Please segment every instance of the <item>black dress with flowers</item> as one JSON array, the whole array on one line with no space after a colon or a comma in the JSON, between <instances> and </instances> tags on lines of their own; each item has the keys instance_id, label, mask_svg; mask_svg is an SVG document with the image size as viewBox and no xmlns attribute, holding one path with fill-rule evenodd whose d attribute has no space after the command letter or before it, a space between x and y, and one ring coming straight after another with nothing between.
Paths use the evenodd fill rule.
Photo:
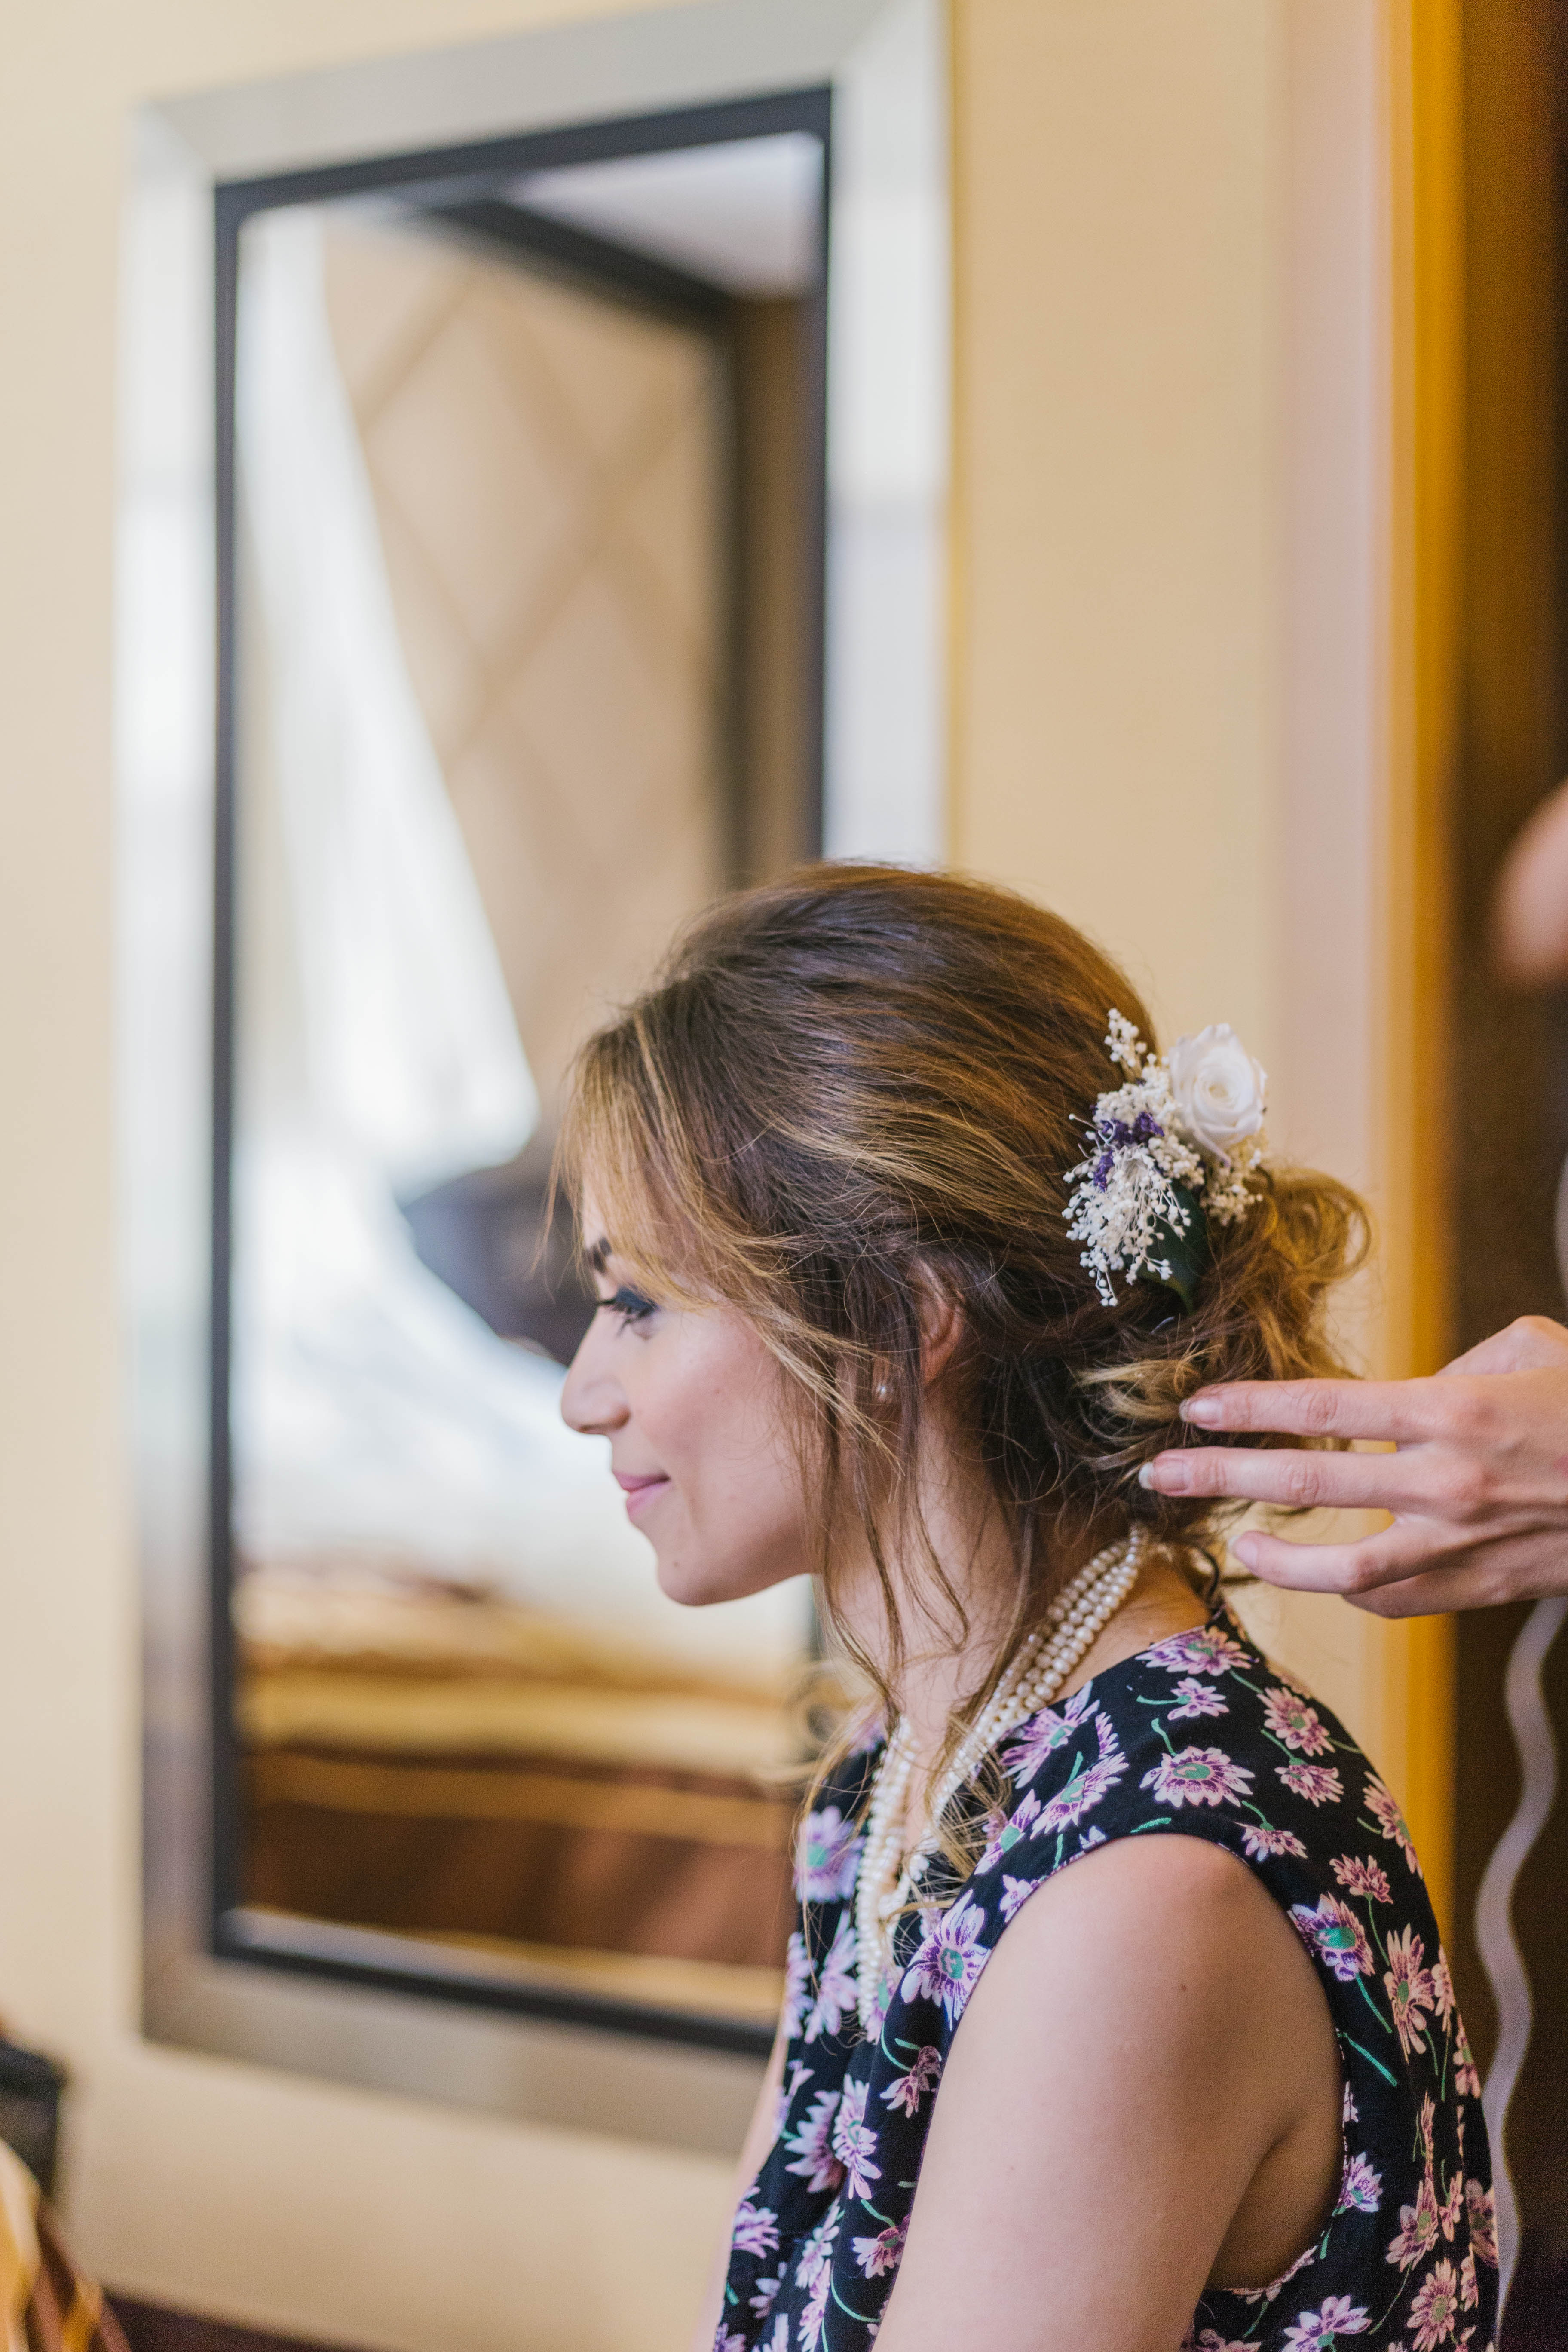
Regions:
<instances>
[{"instance_id":1,"label":"black dress with flowers","mask_svg":"<svg viewBox=\"0 0 1568 2352\"><path fill-rule=\"evenodd\" d=\"M1196 2309L1184 2352L1318 2352L1362 2337L1369 2352L1485 2352L1495 2333L1496 2279L1489 2158L1476 2074L1410 1835L1393 1799L1336 1721L1288 1683L1225 1616L1128 1659L1014 1733L1000 1758L1010 1782L1010 1809L994 1815L984 1853L948 1908L905 1920L870 2037L858 2021L853 1893L860 1818L880 1749L869 1747L841 1769L802 1828L797 1871L802 1918L792 1946L786 2006L789 2038L776 2139L737 2213L716 2352L864 2352L894 2284L941 2072L967 2000L1005 1927L1037 1886L1105 1841L1152 1832L1194 1835L1227 1848L1251 1867L1301 1934L1329 1999L1345 2077L1344 2157L1339 2200L1321 2234L1282 2277L1250 2292L1210 2292Z\"/></svg>"}]
</instances>

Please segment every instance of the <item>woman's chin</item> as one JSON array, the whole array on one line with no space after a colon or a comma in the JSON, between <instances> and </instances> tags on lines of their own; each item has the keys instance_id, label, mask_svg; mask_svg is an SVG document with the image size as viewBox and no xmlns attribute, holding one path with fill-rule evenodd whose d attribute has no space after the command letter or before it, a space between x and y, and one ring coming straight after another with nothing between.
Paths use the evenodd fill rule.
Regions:
<instances>
[{"instance_id":1,"label":"woman's chin","mask_svg":"<svg viewBox=\"0 0 1568 2352\"><path fill-rule=\"evenodd\" d=\"M724 1577L721 1572L700 1568L680 1559L667 1559L661 1556L656 1559L656 1579L664 1596L681 1606L698 1608L719 1604L742 1598L754 1589L747 1580Z\"/></svg>"}]
</instances>

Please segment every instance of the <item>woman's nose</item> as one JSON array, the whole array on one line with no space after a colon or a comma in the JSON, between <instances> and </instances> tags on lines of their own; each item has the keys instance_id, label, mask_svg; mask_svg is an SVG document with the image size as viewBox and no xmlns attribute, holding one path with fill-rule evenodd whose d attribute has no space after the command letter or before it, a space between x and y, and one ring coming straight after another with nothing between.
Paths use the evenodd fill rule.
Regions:
<instances>
[{"instance_id":1,"label":"woman's nose","mask_svg":"<svg viewBox=\"0 0 1568 2352\"><path fill-rule=\"evenodd\" d=\"M607 1435L624 1424L629 1414L624 1391L606 1360L608 1342L608 1318L596 1314L572 1361L561 1396L560 1412L569 1426L582 1434Z\"/></svg>"}]
</instances>

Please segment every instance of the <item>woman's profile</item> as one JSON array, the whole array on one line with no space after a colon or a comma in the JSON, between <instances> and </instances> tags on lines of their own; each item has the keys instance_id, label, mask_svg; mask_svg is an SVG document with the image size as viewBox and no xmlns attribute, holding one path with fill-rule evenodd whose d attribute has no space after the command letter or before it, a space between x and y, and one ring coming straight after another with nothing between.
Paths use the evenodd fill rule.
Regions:
<instances>
[{"instance_id":1,"label":"woman's profile","mask_svg":"<svg viewBox=\"0 0 1568 2352\"><path fill-rule=\"evenodd\" d=\"M603 1307L570 1371L563 1407L574 1427L610 1438L614 1470L670 1596L700 1606L811 1573L830 1649L869 1694L826 1750L803 1820L784 2015L744 2157L740 2202L697 2343L738 2352L911 2352L975 2345L1001 2352L1315 2352L1359 2337L1380 2352L1485 2351L1496 2328L1489 2162L1477 2081L1414 1848L1395 1802L1336 1720L1267 1661L1217 1601L1212 1500L1156 1495L1138 1475L1161 1447L1192 1441L1178 1407L1205 1382L1331 1372L1324 1307L1363 1244L1360 1204L1333 1181L1269 1164L1261 1140L1262 1074L1225 1028L1154 1055L1150 1021L1123 975L1068 924L1000 889L900 869L825 866L721 904L683 940L656 987L590 1041L579 1063L565 1149Z\"/></svg>"}]
</instances>

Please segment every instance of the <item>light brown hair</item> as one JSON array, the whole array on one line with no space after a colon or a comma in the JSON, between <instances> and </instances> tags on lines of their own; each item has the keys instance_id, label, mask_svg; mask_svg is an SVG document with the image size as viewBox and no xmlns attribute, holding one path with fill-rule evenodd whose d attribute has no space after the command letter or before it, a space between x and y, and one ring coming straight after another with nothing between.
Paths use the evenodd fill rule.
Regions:
<instances>
[{"instance_id":1,"label":"light brown hair","mask_svg":"<svg viewBox=\"0 0 1568 2352\"><path fill-rule=\"evenodd\" d=\"M802 1397L803 1454L820 1498L818 1584L824 1618L835 1631L834 1540L848 1512L860 1525L882 1584L897 1666L907 1609L952 1612L955 1644L969 1627L928 1543L929 1580L912 1591L908 1543L894 1581L889 1542L909 1530L922 1420L921 1306L935 1293L957 1309L961 1337L944 1382L1009 1537L1016 1585L997 1672L1059 1588L1064 1558L1142 1523L1155 1538L1188 1547L1211 1539L1225 1507L1142 1491L1137 1466L1166 1445L1204 1442L1178 1418L1180 1401L1210 1381L1303 1377L1340 1370L1323 1324L1329 1288L1364 1252L1365 1216L1356 1197L1331 1178L1275 1167L1260 1172L1250 1213L1212 1232L1212 1254L1190 1311L1157 1283L1118 1281L1115 1304L1103 1305L1067 1230L1068 1181L1098 1094L1118 1083L1104 1041L1113 1005L1152 1039L1149 1016L1124 974L1071 925L1018 895L950 875L858 865L821 865L719 903L680 939L655 987L587 1042L576 1066L561 1163L570 1179L590 1171L614 1249L662 1299L726 1303L748 1316ZM955 1742L994 1677L988 1673L952 1734Z\"/></svg>"}]
</instances>

